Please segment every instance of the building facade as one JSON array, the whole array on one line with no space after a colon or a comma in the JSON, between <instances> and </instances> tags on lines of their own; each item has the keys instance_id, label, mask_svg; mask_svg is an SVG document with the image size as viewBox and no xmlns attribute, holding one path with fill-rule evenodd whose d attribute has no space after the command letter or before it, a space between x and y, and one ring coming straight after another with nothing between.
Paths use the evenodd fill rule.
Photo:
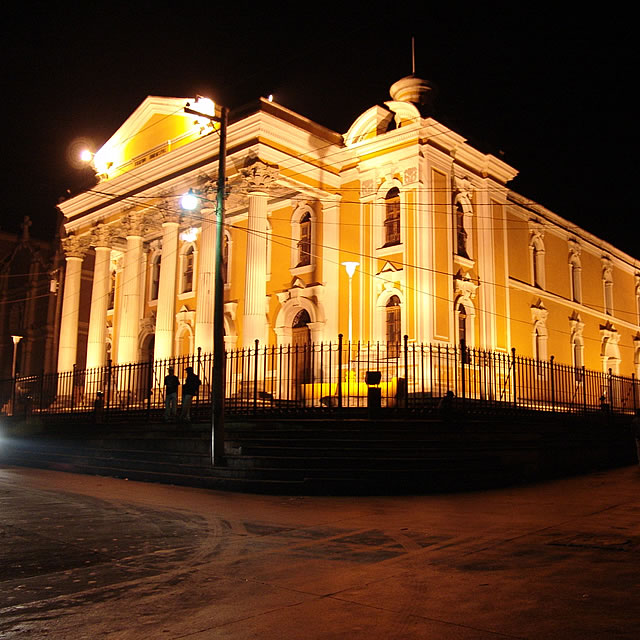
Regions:
<instances>
[{"instance_id":1,"label":"building facade","mask_svg":"<svg viewBox=\"0 0 640 640\"><path fill-rule=\"evenodd\" d=\"M56 242L48 242L31 237L30 231L31 223L29 216L24 216L21 234L0 232L0 379L10 379L14 370L17 375L26 376L55 371L57 363L56 336L56 305L57 259L55 250Z\"/></svg>"},{"instance_id":2,"label":"building facade","mask_svg":"<svg viewBox=\"0 0 640 640\"><path fill-rule=\"evenodd\" d=\"M477 151L464 138L428 115L429 83L409 76L391 86L391 100L363 112L343 136L264 98L232 116L228 128L226 210L223 247L225 348L277 345L335 342L339 333L360 343L379 343L388 358L396 358L403 335L411 342L465 346L532 357L626 375L640 372L640 266L636 260L556 214L508 189L517 171L497 157ZM154 360L213 350L214 249L218 132L209 120L184 113L186 102L201 111L212 106L202 100L148 97L94 157L99 185L60 204L67 236L62 241L66 259L59 331L57 371ZM200 205L191 212L181 208L181 197L191 189Z\"/></svg>"}]
</instances>

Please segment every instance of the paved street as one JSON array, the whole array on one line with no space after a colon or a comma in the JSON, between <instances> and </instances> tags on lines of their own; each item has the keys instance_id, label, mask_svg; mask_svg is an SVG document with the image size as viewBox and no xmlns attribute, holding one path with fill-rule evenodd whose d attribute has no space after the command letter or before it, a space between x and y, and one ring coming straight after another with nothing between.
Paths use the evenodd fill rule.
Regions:
<instances>
[{"instance_id":1,"label":"paved street","mask_svg":"<svg viewBox=\"0 0 640 640\"><path fill-rule=\"evenodd\" d=\"M637 638L640 618L640 469L631 467L522 488L439 496L350 498L294 498L232 494L22 468L0 467L0 639L230 639L281 638L310 640L344 638L416 639L579 638Z\"/></svg>"}]
</instances>

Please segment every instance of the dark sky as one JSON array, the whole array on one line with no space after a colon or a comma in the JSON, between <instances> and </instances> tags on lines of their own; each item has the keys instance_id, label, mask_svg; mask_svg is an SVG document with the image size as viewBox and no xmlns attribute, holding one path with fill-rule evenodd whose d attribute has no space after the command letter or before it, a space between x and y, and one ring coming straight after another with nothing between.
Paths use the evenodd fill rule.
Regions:
<instances>
[{"instance_id":1,"label":"dark sky","mask_svg":"<svg viewBox=\"0 0 640 640\"><path fill-rule=\"evenodd\" d=\"M233 108L270 93L277 102L343 134L364 109L389 99L388 87L411 71L411 35L416 37L417 72L439 87L435 116L482 150L499 155L521 172L511 187L637 257L635 242L635 177L636 102L638 12L603 16L600 10L570 12L537 3L527 10L518 3L467 8L462 3L387 3L382 12L360 3L318 4L316 17L300 13L303 4L265 3L259 9L240 3L221 9L213 3L186 3L164 10L159 3L129 3L126 12L113 3L67 11L49 4L30 3L5 16L1 45L4 70L5 133L3 211L0 228L16 231L24 214L36 220L31 233L44 237L52 233L56 215L54 205L67 189L77 190L88 177L68 163L67 154L74 140L87 137L99 148L147 95L186 96L201 93Z\"/></svg>"}]
</instances>

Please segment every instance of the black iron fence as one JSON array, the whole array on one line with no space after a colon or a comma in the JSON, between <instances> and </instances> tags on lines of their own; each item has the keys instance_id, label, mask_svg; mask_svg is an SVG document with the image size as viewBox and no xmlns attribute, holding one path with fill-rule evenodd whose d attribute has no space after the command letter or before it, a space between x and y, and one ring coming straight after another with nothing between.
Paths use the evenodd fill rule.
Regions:
<instances>
[{"instance_id":1,"label":"black iron fence","mask_svg":"<svg viewBox=\"0 0 640 640\"><path fill-rule=\"evenodd\" d=\"M590 412L633 413L638 406L638 382L634 375L627 377L559 364L553 360L540 361L520 356L513 350L509 353L445 345L419 344L406 338L400 344L348 343L340 337L336 342L262 347L256 342L253 347L225 352L225 411L231 414L325 412L362 407L390 409L427 413L454 406L470 413L528 409L553 412ZM106 367L0 380L0 400L4 414L84 414L91 412L104 419L114 419L119 415L146 417L156 416L163 410L165 398L164 379L171 366L182 383L186 376L185 369L191 366L202 382L193 409L202 419L211 412L213 355L199 353L158 361L116 365L109 363Z\"/></svg>"}]
</instances>

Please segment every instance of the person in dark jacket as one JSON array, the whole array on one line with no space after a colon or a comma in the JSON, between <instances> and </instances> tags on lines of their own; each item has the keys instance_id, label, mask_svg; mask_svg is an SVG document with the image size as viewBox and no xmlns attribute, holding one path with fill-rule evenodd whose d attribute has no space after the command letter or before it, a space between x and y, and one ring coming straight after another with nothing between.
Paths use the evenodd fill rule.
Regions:
<instances>
[{"instance_id":1,"label":"person in dark jacket","mask_svg":"<svg viewBox=\"0 0 640 640\"><path fill-rule=\"evenodd\" d=\"M199 387L201 384L199 377L194 373L192 367L186 367L187 376L183 385L182 403L181 420L190 424L191 420L190 410L193 397L197 395Z\"/></svg>"},{"instance_id":2,"label":"person in dark jacket","mask_svg":"<svg viewBox=\"0 0 640 640\"><path fill-rule=\"evenodd\" d=\"M164 421L167 422L171 419L175 419L177 414L177 396L179 384L179 379L174 373L174 369L170 367L164 380L165 392L165 404Z\"/></svg>"}]
</instances>

